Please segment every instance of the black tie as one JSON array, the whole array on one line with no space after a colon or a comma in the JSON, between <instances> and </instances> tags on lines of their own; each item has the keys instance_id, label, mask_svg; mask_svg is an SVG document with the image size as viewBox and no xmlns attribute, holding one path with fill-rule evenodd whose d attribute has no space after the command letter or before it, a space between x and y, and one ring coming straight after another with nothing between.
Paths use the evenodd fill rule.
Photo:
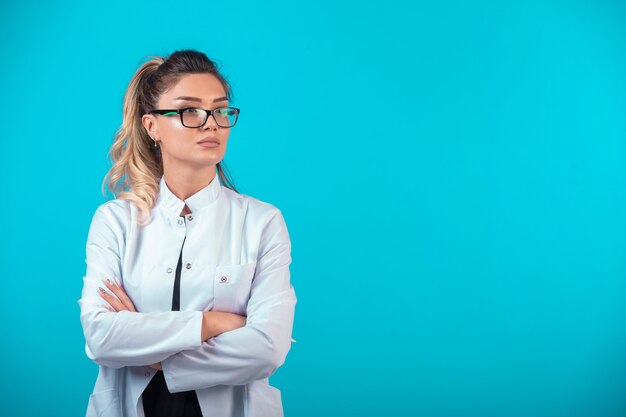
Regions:
<instances>
[{"instance_id":1,"label":"black tie","mask_svg":"<svg viewBox=\"0 0 626 417\"><path fill-rule=\"evenodd\" d=\"M185 235L181 249L176 270L174 285L173 291L172 306L172 311L180 311L180 277L182 269L182 258L184 243L186 239Z\"/></svg>"},{"instance_id":2,"label":"black tie","mask_svg":"<svg viewBox=\"0 0 626 417\"><path fill-rule=\"evenodd\" d=\"M195 390L172 393L168 391L162 370L158 370L144 391L142 395L145 417L202 417L202 413L200 408ZM186 238L185 236L181 249L176 270L173 292L172 303L172 311L180 311L180 277L182 270L182 257L183 249Z\"/></svg>"}]
</instances>

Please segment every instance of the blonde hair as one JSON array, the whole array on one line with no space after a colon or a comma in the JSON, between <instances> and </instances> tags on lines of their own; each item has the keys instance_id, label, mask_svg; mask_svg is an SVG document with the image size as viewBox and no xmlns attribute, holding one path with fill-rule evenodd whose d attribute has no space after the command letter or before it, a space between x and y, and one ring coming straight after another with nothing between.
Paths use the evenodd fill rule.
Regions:
<instances>
[{"instance_id":1,"label":"blonde hair","mask_svg":"<svg viewBox=\"0 0 626 417\"><path fill-rule=\"evenodd\" d=\"M174 84L184 75L194 73L209 73L215 75L224 87L228 100L232 100L232 92L229 84L219 72L215 63L204 54L193 50L179 50L166 57L149 56L150 60L142 64L132 78L124 96L122 124L116 131L109 155L113 164L105 176L102 185L102 192L106 196L105 185L117 199L127 200L135 204L138 211L138 225L146 225L151 219L151 210L158 196L159 190L159 180L163 173L163 168L160 147L154 148L152 140L141 123L142 116L155 107L161 94ZM223 185L237 192L223 161L216 164L217 175Z\"/></svg>"}]
</instances>

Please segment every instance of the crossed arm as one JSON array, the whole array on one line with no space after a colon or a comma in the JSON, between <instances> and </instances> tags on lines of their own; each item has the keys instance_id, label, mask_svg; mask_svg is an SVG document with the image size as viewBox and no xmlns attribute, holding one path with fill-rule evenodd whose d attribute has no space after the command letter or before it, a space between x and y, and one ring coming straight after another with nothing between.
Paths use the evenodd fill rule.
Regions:
<instances>
[{"instance_id":1,"label":"crossed arm","mask_svg":"<svg viewBox=\"0 0 626 417\"><path fill-rule=\"evenodd\" d=\"M207 340L222 333L242 327L246 324L246 317L232 313L215 311L203 312L201 332L201 341ZM133 312L137 311L130 297L127 295L122 286L106 278L105 284L110 293L103 288L99 287L99 295L108 303L101 306L112 312L128 311ZM149 365L149 366L155 369L162 370L161 362Z\"/></svg>"},{"instance_id":2,"label":"crossed arm","mask_svg":"<svg viewBox=\"0 0 626 417\"><path fill-rule=\"evenodd\" d=\"M85 336L87 355L99 365L117 368L128 366L149 366L162 369L170 392L206 388L217 385L241 385L270 376L283 363L290 348L296 296L290 281L289 266L291 245L282 214L278 210L267 222L263 231L246 316L216 311L192 311L138 312L122 287L114 282L114 277L119 277L121 270L118 243L121 235L110 215L99 207L93 218L87 241L87 273L84 278L83 292L79 303L81 307L81 322ZM98 288L107 288L112 294L105 294ZM102 305L102 299L108 302L108 306Z\"/></svg>"}]
</instances>

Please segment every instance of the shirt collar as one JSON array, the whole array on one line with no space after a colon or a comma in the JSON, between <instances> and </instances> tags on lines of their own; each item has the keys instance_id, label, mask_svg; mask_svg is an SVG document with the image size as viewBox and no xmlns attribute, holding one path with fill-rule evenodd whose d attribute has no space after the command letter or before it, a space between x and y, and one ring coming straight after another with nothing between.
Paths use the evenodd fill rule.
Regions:
<instances>
[{"instance_id":1,"label":"shirt collar","mask_svg":"<svg viewBox=\"0 0 626 417\"><path fill-rule=\"evenodd\" d=\"M221 191L221 186L217 172L212 181L205 187L183 201L173 194L166 184L163 174L160 179L160 190L157 198L156 205L161 207L169 213L179 216L186 204L193 214L208 206L212 203L217 200Z\"/></svg>"}]
</instances>

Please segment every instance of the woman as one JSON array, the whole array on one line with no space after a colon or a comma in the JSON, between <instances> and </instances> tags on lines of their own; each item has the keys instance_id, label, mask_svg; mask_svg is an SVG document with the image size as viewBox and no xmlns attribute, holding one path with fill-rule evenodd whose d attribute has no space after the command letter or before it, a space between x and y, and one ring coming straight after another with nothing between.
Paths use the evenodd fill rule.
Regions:
<instances>
[{"instance_id":1,"label":"woman","mask_svg":"<svg viewBox=\"0 0 626 417\"><path fill-rule=\"evenodd\" d=\"M290 347L296 297L290 282L291 243L282 212L274 206L238 192L225 175L222 163L230 131L239 116L239 109L230 106L232 89L211 60L198 51L182 50L165 57L152 57L137 70L124 97L123 123L110 150L114 164L104 179L117 198L97 207L89 229L86 248L87 268L80 300L80 318L85 337L87 356L101 366L87 409L87 416L252 417L283 415L280 391L269 385L268 379L284 362Z\"/></svg>"}]
</instances>

